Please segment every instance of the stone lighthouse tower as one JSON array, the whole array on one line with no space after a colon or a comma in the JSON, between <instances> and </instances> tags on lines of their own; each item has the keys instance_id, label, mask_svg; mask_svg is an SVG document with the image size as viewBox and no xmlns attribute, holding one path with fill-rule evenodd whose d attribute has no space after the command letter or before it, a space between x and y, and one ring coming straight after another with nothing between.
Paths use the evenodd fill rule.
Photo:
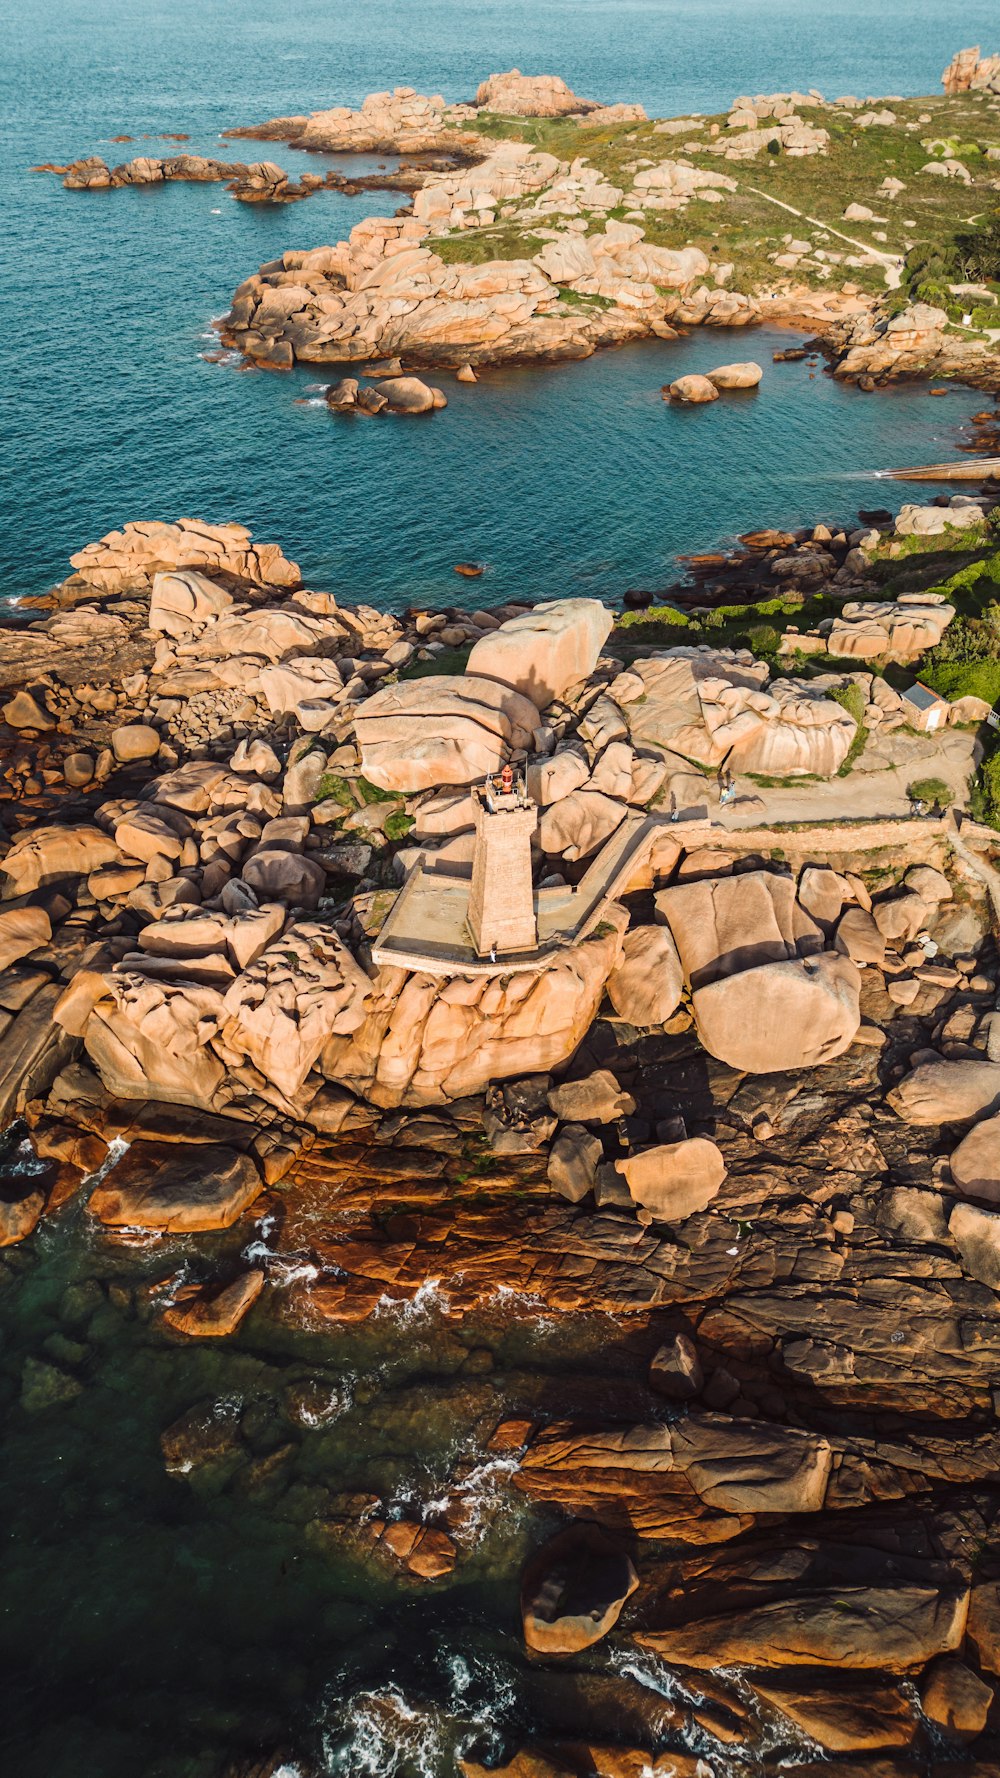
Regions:
<instances>
[{"instance_id":1,"label":"stone lighthouse tower","mask_svg":"<svg viewBox=\"0 0 1000 1778\"><path fill-rule=\"evenodd\" d=\"M505 765L498 781L488 777L484 788L476 792L476 838L467 921L479 956L528 951L537 949L537 927L532 880L531 839L537 825L537 806L527 795L523 784L516 788L511 768Z\"/></svg>"}]
</instances>

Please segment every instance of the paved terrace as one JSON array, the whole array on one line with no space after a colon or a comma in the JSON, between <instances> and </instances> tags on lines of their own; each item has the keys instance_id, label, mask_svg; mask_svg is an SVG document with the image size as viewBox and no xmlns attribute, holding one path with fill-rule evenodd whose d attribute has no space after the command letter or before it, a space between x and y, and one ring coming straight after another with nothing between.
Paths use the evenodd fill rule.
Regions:
<instances>
[{"instance_id":1,"label":"paved terrace","mask_svg":"<svg viewBox=\"0 0 1000 1778\"><path fill-rule=\"evenodd\" d=\"M658 836L670 825L668 817L631 812L596 856L578 885L542 888L534 894L539 943L536 950L501 954L495 962L476 953L467 922L470 881L452 872L435 870L432 856L415 864L371 949L375 963L405 968L423 973L492 975L538 971L559 951L582 941L596 928L617 894L622 893Z\"/></svg>"},{"instance_id":2,"label":"paved terrace","mask_svg":"<svg viewBox=\"0 0 1000 1778\"><path fill-rule=\"evenodd\" d=\"M433 854L412 869L371 949L374 963L426 974L506 975L540 970L562 950L585 939L609 914L616 897L642 885L642 870L657 841L669 834L688 851L704 846L741 854L781 852L783 859L795 869L806 863L825 861L839 868L857 868L860 859L883 853L908 862L943 863L952 848L987 888L993 908L995 928L1000 932L1000 872L990 860L1000 855L1000 833L948 812L942 816L822 821L730 827L716 819L698 818L673 823L661 815L631 814L597 855L578 885L538 890L535 899L540 943L535 951L500 955L495 962L475 953L467 923L470 878L433 868Z\"/></svg>"}]
</instances>

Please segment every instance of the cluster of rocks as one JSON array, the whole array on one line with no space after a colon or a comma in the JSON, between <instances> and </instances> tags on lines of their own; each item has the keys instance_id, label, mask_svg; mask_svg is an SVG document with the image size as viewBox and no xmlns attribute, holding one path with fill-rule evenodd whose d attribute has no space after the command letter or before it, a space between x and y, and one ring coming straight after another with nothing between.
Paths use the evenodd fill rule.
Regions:
<instances>
[{"instance_id":1,"label":"cluster of rocks","mask_svg":"<svg viewBox=\"0 0 1000 1778\"><path fill-rule=\"evenodd\" d=\"M110 771L125 766L140 774L134 787L93 802L86 823L24 828L3 862L17 907L69 880L104 927L103 951L72 980L53 1017L84 1049L112 1095L190 1104L211 1115L252 1119L262 1107L310 1127L337 1128L359 1100L383 1105L448 1103L528 1064L557 1067L589 1027L606 988L627 1017L637 991L669 1020L687 983L704 1048L735 1065L764 1069L786 1050L850 1041L859 1017L840 953L816 957L818 931L799 913L780 916L770 966L785 1035L775 1027L758 961L738 1017L724 1010L743 989L757 941L708 943L714 917L695 884L669 891L671 949L660 932L633 928L615 903L595 935L542 966L529 984L437 980L358 965L386 913L384 893L417 854L397 844L413 831L423 857L449 866L470 859L474 813L467 786L511 758L523 760L540 809L537 870L551 885L597 852L635 809L703 806L701 767L829 776L843 763L857 724L821 683L774 679L748 653L680 646L623 665L601 653L612 618L597 602L568 600L518 616L485 613L454 622L415 617L410 625L295 588L275 604L275 588L229 588L195 569L154 570L145 619L153 657L128 688L135 720L113 727L104 759L76 759L74 774L98 799ZM79 553L76 566L106 588L112 576L134 588L155 561L210 550L249 573L269 559L278 580L298 577L279 552L255 551L245 533L203 538L197 527L133 527ZM401 680L373 694L373 684L422 653L475 639L466 674ZM668 882L681 854L668 825L636 871L635 887ZM9 933L20 957L51 936L30 921ZM689 955L684 899L699 901L690 925L710 950ZM711 976L711 957L741 951L741 972ZM218 694L233 693L235 719L219 719ZM335 930L314 915L328 906L341 910ZM738 893L745 923L753 884L745 878ZM198 714L200 698L216 711L207 732ZM789 1014L798 992L808 1033ZM647 978L652 958L660 971L655 995Z\"/></svg>"},{"instance_id":2,"label":"cluster of rocks","mask_svg":"<svg viewBox=\"0 0 1000 1778\"><path fill-rule=\"evenodd\" d=\"M894 315L881 308L865 309L832 326L830 336L836 353L835 376L858 381L862 387L872 388L881 380L915 374L958 375L990 389L1000 385L995 358L986 340L959 336L950 331L946 311L923 302L910 304Z\"/></svg>"},{"instance_id":3,"label":"cluster of rocks","mask_svg":"<svg viewBox=\"0 0 1000 1778\"><path fill-rule=\"evenodd\" d=\"M890 1751L895 1778L914 1778L929 1746L987 1742L998 1654L995 1471L996 1290L1000 1289L1000 1014L981 885L936 823L878 836L812 831L739 835L671 824L667 798L687 807L716 763L802 774L837 770L856 727L823 680L774 679L748 652L680 646L619 659L608 612L592 599L492 612L379 614L303 588L297 566L238 526L129 525L74 557L75 574L25 641L61 664L37 696L73 713L15 731L14 747L89 750L95 770L38 819L36 797L15 805L0 908L0 1114L26 1116L42 1171L0 1184L0 1243L20 1241L85 1178L90 1214L111 1231L152 1230L178 1239L258 1218L282 1181L282 1245L310 1258L282 1313L349 1326L436 1285L447 1316L478 1310L495 1290L553 1315L607 1313L632 1373L620 1389L560 1371L558 1403L496 1424L495 1394L483 1404L488 1452L527 1502L575 1522L528 1560L520 1613L553 1733L507 1763L513 1776L713 1769L708 1747L819 1747L826 1755ZM536 878L569 885L636 810L654 821L654 839L593 933L527 976L375 968L370 949L414 851L451 868L471 857L472 781L511 759L540 807ZM476 1545L460 1463L424 1510L314 1488L309 1540L420 1587L459 1581ZM160 1313L173 1339L228 1335L266 1298L267 1257L209 1283L186 1281ZM164 1431L164 1461L177 1476L255 1460L252 1418L201 1404ZM572 1661L606 1645L630 1660L665 1659L677 1677L670 1701L591 1661L584 1682ZM472 643L467 672L406 679L409 664ZM284 1420L320 1425L330 1405L291 1384ZM878 616L886 625L943 621L934 601ZM87 626L105 617L118 627L100 658Z\"/></svg>"},{"instance_id":4,"label":"cluster of rocks","mask_svg":"<svg viewBox=\"0 0 1000 1778\"><path fill-rule=\"evenodd\" d=\"M223 133L228 137L286 141L294 148L333 152L421 153L463 147L459 126L474 115L473 107L446 105L442 95L419 95L413 87L400 86L391 91L368 94L357 111L343 105L305 115L275 118L263 124L230 128Z\"/></svg>"},{"instance_id":5,"label":"cluster of rocks","mask_svg":"<svg viewBox=\"0 0 1000 1778\"><path fill-rule=\"evenodd\" d=\"M731 160L748 160L774 145L792 157L799 158L825 152L831 139L826 129L807 124L796 112L799 105L814 106L822 102L821 95L793 93L737 97L733 102L727 120L728 134L708 146Z\"/></svg>"},{"instance_id":6,"label":"cluster of rocks","mask_svg":"<svg viewBox=\"0 0 1000 1778\"><path fill-rule=\"evenodd\" d=\"M440 94L426 96L407 86L367 95L358 111L342 105L303 116L277 118L260 125L234 128L224 132L227 136L289 141L293 147L338 152L387 152L414 153L470 147L476 153L481 139L469 133L463 143L462 127L474 121L479 111L518 117L572 117L593 127L645 120L644 108L635 104L604 105L574 95L560 77L548 75L526 76L516 69L493 75L479 85L475 102L448 105Z\"/></svg>"},{"instance_id":7,"label":"cluster of rocks","mask_svg":"<svg viewBox=\"0 0 1000 1778\"><path fill-rule=\"evenodd\" d=\"M324 184L323 176L305 174L300 182L293 182L282 168L273 162L226 162L200 156L183 154L166 158L142 156L113 167L96 155L80 159L64 169L53 169L64 173L63 184L69 190L115 189L127 186L150 185L171 181L208 182L227 182L232 195L241 201L284 202L303 197Z\"/></svg>"},{"instance_id":8,"label":"cluster of rocks","mask_svg":"<svg viewBox=\"0 0 1000 1778\"><path fill-rule=\"evenodd\" d=\"M763 372L761 367L752 360L720 366L704 374L689 373L679 378L664 388L663 393L671 399L682 403L696 405L709 403L719 398L720 393L725 391L755 388L762 382Z\"/></svg>"},{"instance_id":9,"label":"cluster of rocks","mask_svg":"<svg viewBox=\"0 0 1000 1778\"><path fill-rule=\"evenodd\" d=\"M925 594L901 594L896 600L846 601L837 616L821 620L815 631L801 633L791 629L782 639L782 652L790 654L800 652L819 653L826 652L839 659L914 661L939 643L956 612L944 595ZM893 692L887 684L883 696Z\"/></svg>"},{"instance_id":10,"label":"cluster of rocks","mask_svg":"<svg viewBox=\"0 0 1000 1778\"><path fill-rule=\"evenodd\" d=\"M372 414L384 411L400 414L427 413L447 406L447 399L442 390L428 386L418 378L399 375L380 376L377 386L362 388L355 378L344 378L329 387L326 392L327 405L335 412L357 411Z\"/></svg>"},{"instance_id":11,"label":"cluster of rocks","mask_svg":"<svg viewBox=\"0 0 1000 1778\"><path fill-rule=\"evenodd\" d=\"M527 358L575 358L589 355L598 345L654 333L670 334L671 322L745 325L759 313L753 301L708 283L709 259L696 248L675 250L648 245L637 225L608 221L603 234L555 243L533 259L498 260L480 264L448 263L423 243L429 231L418 219L368 219L335 247L287 252L240 286L221 329L224 341L239 348L251 362L270 368L289 368L296 362L354 362L395 357L458 366ZM601 296L614 307L564 303L562 283L578 296Z\"/></svg>"},{"instance_id":12,"label":"cluster of rocks","mask_svg":"<svg viewBox=\"0 0 1000 1778\"><path fill-rule=\"evenodd\" d=\"M979 45L956 52L941 76L945 92L952 95L972 91L1000 93L1000 55L995 54L981 57Z\"/></svg>"},{"instance_id":13,"label":"cluster of rocks","mask_svg":"<svg viewBox=\"0 0 1000 1778\"><path fill-rule=\"evenodd\" d=\"M637 159L623 169L632 175L632 185L615 183L581 155L568 162L520 142L502 142L475 166L453 173L429 175L414 200L414 214L432 224L440 234L455 229L492 226L497 220L519 219L526 229L547 217L569 218L584 215L593 221L622 205L640 221L646 211L685 210L692 198L715 203L737 188L730 176L693 166L689 161Z\"/></svg>"}]
</instances>

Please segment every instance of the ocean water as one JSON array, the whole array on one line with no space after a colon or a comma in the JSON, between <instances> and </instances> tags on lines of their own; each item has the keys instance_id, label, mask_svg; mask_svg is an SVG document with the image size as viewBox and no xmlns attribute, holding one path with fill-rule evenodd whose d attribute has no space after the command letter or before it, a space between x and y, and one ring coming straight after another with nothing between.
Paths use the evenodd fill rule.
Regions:
<instances>
[{"instance_id":1,"label":"ocean water","mask_svg":"<svg viewBox=\"0 0 1000 1778\"><path fill-rule=\"evenodd\" d=\"M131 517L240 519L297 558L311 582L380 604L495 600L668 584L675 553L711 547L746 526L845 516L879 498L871 471L948 454L972 396L931 403L918 390L871 400L791 365L770 370L771 340L737 333L626 350L566 368L488 373L474 389L442 377L451 406L425 422L334 419L316 401L317 372L281 376L204 362L211 326L242 278L282 250L340 239L363 214L394 211L402 194L320 195L293 207L241 206L217 185L71 194L31 165L99 151L111 160L176 149L158 135L183 130L192 150L317 164L278 145L218 144L225 126L346 100L402 81L458 100L494 69L557 70L585 95L642 100L652 115L721 107L739 92L814 85L830 94L934 91L952 49L975 39L993 43L995 7L891 0L877 14L857 0L483 0L365 0L365 4L247 0L236 15L215 0L47 0L43 8L5 8L3 237L7 263L3 367L6 447L0 502L0 599L42 590L65 574L70 552ZM658 386L682 371L749 354L761 357L769 372L759 396L690 415L666 408ZM490 577L469 587L452 574L455 561L482 558Z\"/></svg>"}]
</instances>

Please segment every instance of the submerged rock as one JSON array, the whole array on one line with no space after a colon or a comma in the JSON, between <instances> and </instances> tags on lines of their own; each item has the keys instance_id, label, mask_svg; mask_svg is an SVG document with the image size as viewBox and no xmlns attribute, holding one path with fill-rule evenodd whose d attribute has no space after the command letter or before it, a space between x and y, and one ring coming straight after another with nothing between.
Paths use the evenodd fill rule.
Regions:
<instances>
[{"instance_id":1,"label":"submerged rock","mask_svg":"<svg viewBox=\"0 0 1000 1778\"><path fill-rule=\"evenodd\" d=\"M265 1281L265 1273L260 1270L250 1270L220 1289L206 1288L192 1301L186 1301L167 1310L163 1321L175 1331L193 1337L224 1337L235 1331L260 1295Z\"/></svg>"}]
</instances>

